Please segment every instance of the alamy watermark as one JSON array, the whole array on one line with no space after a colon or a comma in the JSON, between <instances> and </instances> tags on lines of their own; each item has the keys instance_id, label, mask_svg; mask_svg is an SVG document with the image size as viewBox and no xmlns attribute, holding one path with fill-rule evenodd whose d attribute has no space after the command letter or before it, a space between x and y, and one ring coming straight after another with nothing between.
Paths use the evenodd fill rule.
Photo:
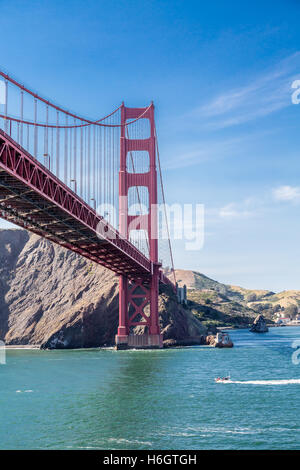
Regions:
<instances>
[{"instance_id":1,"label":"alamy watermark","mask_svg":"<svg viewBox=\"0 0 300 470\"><path fill-rule=\"evenodd\" d=\"M300 80L296 80L292 83L291 88L295 90L292 94L291 100L293 104L300 104Z\"/></svg>"},{"instance_id":2,"label":"alamy watermark","mask_svg":"<svg viewBox=\"0 0 300 470\"><path fill-rule=\"evenodd\" d=\"M5 365L6 363L6 349L5 344L4 342L0 340L0 365Z\"/></svg>"},{"instance_id":3,"label":"alamy watermark","mask_svg":"<svg viewBox=\"0 0 300 470\"><path fill-rule=\"evenodd\" d=\"M293 352L292 357L292 363L295 365L299 365L300 363L300 339L298 339L293 341L292 346L293 349L297 349Z\"/></svg>"},{"instance_id":4,"label":"alamy watermark","mask_svg":"<svg viewBox=\"0 0 300 470\"><path fill-rule=\"evenodd\" d=\"M190 251L198 251L202 249L204 244L204 204L152 204L150 212L147 206L140 204L130 205L127 210L127 197L120 198L120 210L113 205L105 204L97 207L97 214L105 214L97 226L97 234L99 238L116 239L119 232L125 239L128 235L139 232L141 238L147 240L149 234L149 239L168 240L183 240L185 243L185 250ZM118 219L119 221L118 233L114 228L118 226Z\"/></svg>"},{"instance_id":5,"label":"alamy watermark","mask_svg":"<svg viewBox=\"0 0 300 470\"><path fill-rule=\"evenodd\" d=\"M4 81L2 80L0 80L0 105L5 105L6 101L6 85Z\"/></svg>"}]
</instances>

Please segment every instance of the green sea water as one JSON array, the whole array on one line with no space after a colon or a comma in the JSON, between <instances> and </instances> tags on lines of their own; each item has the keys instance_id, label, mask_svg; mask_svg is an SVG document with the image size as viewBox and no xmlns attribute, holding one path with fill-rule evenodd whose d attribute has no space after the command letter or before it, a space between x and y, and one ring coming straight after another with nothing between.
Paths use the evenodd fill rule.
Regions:
<instances>
[{"instance_id":1,"label":"green sea water","mask_svg":"<svg viewBox=\"0 0 300 470\"><path fill-rule=\"evenodd\" d=\"M300 365L292 364L293 340L300 339L300 327L272 328L268 334L254 334L244 330L237 330L230 333L235 345L234 349L222 350L205 347L195 347L150 351L80 350L58 351L16 350L7 351L7 365L0 365L0 449L300 449ZM214 382L214 377L231 373L231 383L219 384Z\"/></svg>"}]
</instances>

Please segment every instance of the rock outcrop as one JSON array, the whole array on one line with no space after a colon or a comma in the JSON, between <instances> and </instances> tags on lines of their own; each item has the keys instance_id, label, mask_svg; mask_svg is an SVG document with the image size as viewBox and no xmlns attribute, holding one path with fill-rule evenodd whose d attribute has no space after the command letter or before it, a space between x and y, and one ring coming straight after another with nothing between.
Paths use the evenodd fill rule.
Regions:
<instances>
[{"instance_id":1,"label":"rock outcrop","mask_svg":"<svg viewBox=\"0 0 300 470\"><path fill-rule=\"evenodd\" d=\"M0 230L0 339L5 341L7 345L34 344L46 348L71 348L107 346L113 345L118 323L118 279L113 273L98 265L93 264L76 254L24 230ZM177 303L176 295L166 286L160 294L159 303L161 327L166 346L177 345L191 342L199 344L204 340L207 330L197 318L187 309ZM141 328L137 327L136 333L142 332Z\"/></svg>"},{"instance_id":2,"label":"rock outcrop","mask_svg":"<svg viewBox=\"0 0 300 470\"><path fill-rule=\"evenodd\" d=\"M211 346L215 346L216 341L216 337L213 335L208 335L207 337L206 335L205 341L205 345Z\"/></svg>"},{"instance_id":3,"label":"rock outcrop","mask_svg":"<svg viewBox=\"0 0 300 470\"><path fill-rule=\"evenodd\" d=\"M228 333L220 332L216 335L215 347L220 348L231 348L233 347L233 343Z\"/></svg>"},{"instance_id":4,"label":"rock outcrop","mask_svg":"<svg viewBox=\"0 0 300 470\"><path fill-rule=\"evenodd\" d=\"M228 333L220 332L219 332L215 335L217 336L211 335L206 336L205 344L211 346L218 348L232 348L234 345Z\"/></svg>"},{"instance_id":5,"label":"rock outcrop","mask_svg":"<svg viewBox=\"0 0 300 470\"><path fill-rule=\"evenodd\" d=\"M264 315L258 315L255 319L252 326L250 330L251 332L262 333L268 332L268 328L264 317L262 316Z\"/></svg>"}]
</instances>

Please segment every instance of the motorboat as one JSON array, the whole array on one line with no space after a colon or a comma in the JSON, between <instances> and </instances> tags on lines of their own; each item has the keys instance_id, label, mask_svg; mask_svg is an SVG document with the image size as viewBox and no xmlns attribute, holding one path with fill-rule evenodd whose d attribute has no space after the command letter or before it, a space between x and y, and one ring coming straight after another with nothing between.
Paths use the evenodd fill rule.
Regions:
<instances>
[{"instance_id":1,"label":"motorboat","mask_svg":"<svg viewBox=\"0 0 300 470\"><path fill-rule=\"evenodd\" d=\"M230 379L230 375L223 377L219 377L215 378L215 382L220 383L228 382Z\"/></svg>"}]
</instances>

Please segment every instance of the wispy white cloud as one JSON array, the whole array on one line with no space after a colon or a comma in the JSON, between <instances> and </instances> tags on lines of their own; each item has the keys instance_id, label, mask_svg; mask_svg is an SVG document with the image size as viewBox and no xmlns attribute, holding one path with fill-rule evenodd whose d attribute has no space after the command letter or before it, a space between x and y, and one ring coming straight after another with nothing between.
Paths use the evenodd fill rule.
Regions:
<instances>
[{"instance_id":1,"label":"wispy white cloud","mask_svg":"<svg viewBox=\"0 0 300 470\"><path fill-rule=\"evenodd\" d=\"M274 206L274 199L270 191L264 191L259 195L247 197L238 201L232 201L219 207L205 208L205 218L209 223L218 224L228 221L235 221L258 218L265 216L267 212L269 213L277 210Z\"/></svg>"},{"instance_id":2,"label":"wispy white cloud","mask_svg":"<svg viewBox=\"0 0 300 470\"><path fill-rule=\"evenodd\" d=\"M167 158L163 163L164 170L184 168L199 164L206 161L211 161L211 162L236 155L240 156L250 143L255 142L268 135L271 135L277 131L273 129L260 131L244 134L244 133L232 138L217 139L211 140L202 140L187 147L188 148L177 149L171 152L172 157Z\"/></svg>"},{"instance_id":3,"label":"wispy white cloud","mask_svg":"<svg viewBox=\"0 0 300 470\"><path fill-rule=\"evenodd\" d=\"M173 153L171 158L164 162L164 169L176 169L188 167L205 161L209 161L213 160L217 157L223 157L231 153L237 146L241 141L242 138L238 137L231 139L223 139L220 141L215 142L208 141L195 144L192 147L183 149L182 150L178 149Z\"/></svg>"},{"instance_id":4,"label":"wispy white cloud","mask_svg":"<svg viewBox=\"0 0 300 470\"><path fill-rule=\"evenodd\" d=\"M224 128L240 124L263 117L282 109L292 104L291 99L292 94L291 87L293 82L296 78L300 78L300 51L279 62L279 63L270 70L252 80L252 82L244 86L229 90L216 96L206 103L196 108L190 113L193 117L203 121L205 126L212 128Z\"/></svg>"},{"instance_id":5,"label":"wispy white cloud","mask_svg":"<svg viewBox=\"0 0 300 470\"><path fill-rule=\"evenodd\" d=\"M254 211L248 210L245 208L240 204L234 203L230 203L219 209L219 216L223 219L247 218L252 217L255 213Z\"/></svg>"},{"instance_id":6,"label":"wispy white cloud","mask_svg":"<svg viewBox=\"0 0 300 470\"><path fill-rule=\"evenodd\" d=\"M278 201L299 202L300 200L300 187L294 186L284 185L273 189L273 195L274 199Z\"/></svg>"},{"instance_id":7,"label":"wispy white cloud","mask_svg":"<svg viewBox=\"0 0 300 470\"><path fill-rule=\"evenodd\" d=\"M223 223L229 221L235 221L244 220L252 218L259 217L263 214L266 208L263 198L259 199L253 197L249 197L242 200L238 202L237 201L233 201L221 206L217 207L205 207L205 220L208 225L218 226Z\"/></svg>"},{"instance_id":8,"label":"wispy white cloud","mask_svg":"<svg viewBox=\"0 0 300 470\"><path fill-rule=\"evenodd\" d=\"M262 192L259 197L249 197L237 202L231 202L219 208L209 209L205 211L208 212L211 221L233 220L244 219L256 217L259 217L264 214L280 210L280 206L274 203L282 202L300 203L300 186L282 185L267 191Z\"/></svg>"}]
</instances>

